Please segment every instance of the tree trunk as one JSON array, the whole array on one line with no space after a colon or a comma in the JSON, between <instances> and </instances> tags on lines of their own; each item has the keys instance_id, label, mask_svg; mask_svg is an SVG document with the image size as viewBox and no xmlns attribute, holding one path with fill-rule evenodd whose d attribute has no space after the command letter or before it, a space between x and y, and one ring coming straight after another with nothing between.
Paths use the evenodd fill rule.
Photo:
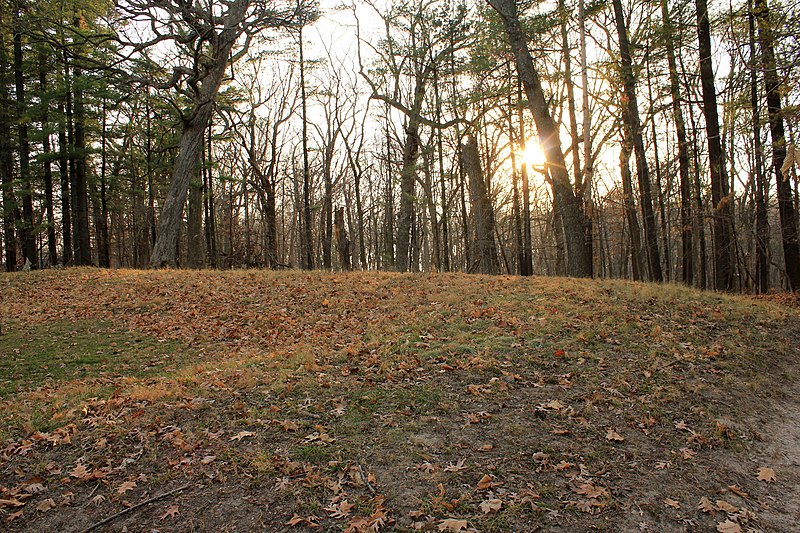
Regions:
<instances>
[{"instance_id":1,"label":"tree trunk","mask_svg":"<svg viewBox=\"0 0 800 533\"><path fill-rule=\"evenodd\" d=\"M33 208L33 193L30 175L30 152L28 136L27 109L25 91L22 40L22 33L23 29L20 17L25 7L23 1L18 0L12 8L14 63L19 150L19 174L21 186L22 216L20 233L22 242L23 261L29 262L31 268L38 268L38 263Z\"/></svg>"},{"instance_id":2,"label":"tree trunk","mask_svg":"<svg viewBox=\"0 0 800 533\"><path fill-rule=\"evenodd\" d=\"M206 129L212 114L215 100L225 74L232 48L239 36L239 26L246 13L249 2L243 2L226 22L225 27L216 38L208 59L212 63L199 86L192 110L189 116L184 118L178 153L174 166L169 189L159 218L157 235L150 262L152 268L177 267L176 253L183 209L191 180L196 177Z\"/></svg>"},{"instance_id":3,"label":"tree trunk","mask_svg":"<svg viewBox=\"0 0 800 533\"><path fill-rule=\"evenodd\" d=\"M538 131L539 139L546 157L551 175L561 221L564 229L567 252L567 274L576 277L590 277L592 272L592 257L585 240L585 221L582 207L571 186L559 138L559 131L549 111L538 73L535 69L519 20L516 3L512 0L489 0L490 5L496 10L503 20L510 43L516 58L518 74L525 88L529 103Z\"/></svg>"},{"instance_id":4,"label":"tree trunk","mask_svg":"<svg viewBox=\"0 0 800 533\"><path fill-rule=\"evenodd\" d=\"M73 243L75 251L74 261L77 266L87 266L92 264L92 257L90 243L89 214L86 166L85 113L83 98L83 92L81 88L81 70L73 66L74 121L73 125L74 131L73 155L75 172L73 181L71 185L73 204Z\"/></svg>"},{"instance_id":5,"label":"tree trunk","mask_svg":"<svg viewBox=\"0 0 800 533\"><path fill-rule=\"evenodd\" d=\"M645 246L648 262L648 270L651 281L662 282L663 278L657 236L657 231L652 203L652 196L649 172L646 154L643 143L642 130L639 115L634 74L627 29L621 4L621 0L613 0L615 18L619 40L621 67L624 89L624 95L622 109L622 117L625 128L629 130L635 154L645 238Z\"/></svg>"},{"instance_id":6,"label":"tree trunk","mask_svg":"<svg viewBox=\"0 0 800 533\"><path fill-rule=\"evenodd\" d=\"M523 164L521 170L522 192L522 223L523 245L522 262L520 274L523 276L533 276L533 262L531 224L530 193L530 188L527 164ZM527 142L525 128L524 111L521 82L518 77L517 82L517 106L519 125L519 139L520 149L524 153L525 147Z\"/></svg>"},{"instance_id":7,"label":"tree trunk","mask_svg":"<svg viewBox=\"0 0 800 533\"><path fill-rule=\"evenodd\" d=\"M70 198L70 182L68 149L66 124L62 123L59 127L58 137L59 147L59 162L62 229L62 265L66 266L72 263L73 256L72 237L71 207ZM65 116L64 104L59 103L59 115ZM67 93L70 89L66 88Z\"/></svg>"},{"instance_id":8,"label":"tree trunk","mask_svg":"<svg viewBox=\"0 0 800 533\"><path fill-rule=\"evenodd\" d=\"M344 207L340 207L336 210L335 217L335 230L340 266L343 271L351 271L352 267L351 254L350 250L351 244L345 228L344 213Z\"/></svg>"},{"instance_id":9,"label":"tree trunk","mask_svg":"<svg viewBox=\"0 0 800 533\"><path fill-rule=\"evenodd\" d=\"M12 150L12 118L8 110L13 108L8 90L9 81L7 74L9 66L5 39L5 32L0 32L0 181L2 185L3 203L3 213L5 264L5 270L9 272L16 270L17 262L17 248L16 223L18 216L18 206L13 187L14 180ZM2 22L3 9L0 9L0 22Z\"/></svg>"},{"instance_id":10,"label":"tree trunk","mask_svg":"<svg viewBox=\"0 0 800 533\"><path fill-rule=\"evenodd\" d=\"M790 289L794 291L800 290L800 242L798 235L797 222L791 184L787 176L783 176L780 169L786 156L786 144L780 94L781 80L778 74L774 51L774 37L772 31L767 0L755 0L755 14L758 25L758 37L761 47L769 122L772 144L772 164L775 175L786 273Z\"/></svg>"},{"instance_id":11,"label":"tree trunk","mask_svg":"<svg viewBox=\"0 0 800 533\"><path fill-rule=\"evenodd\" d=\"M669 84L673 119L675 123L678 146L678 156L680 183L680 205L682 257L682 279L685 284L691 286L694 278L694 267L693 263L694 255L691 186L689 164L688 145L683 114L681 108L681 98L673 35L674 29L671 22L667 0L661 0L661 7L662 19L669 73Z\"/></svg>"},{"instance_id":12,"label":"tree trunk","mask_svg":"<svg viewBox=\"0 0 800 533\"><path fill-rule=\"evenodd\" d=\"M494 212L483 172L476 138L470 135L461 147L461 162L469 179L469 189L475 233L468 272L476 271L485 274L498 274L500 270L498 255L494 237L495 233L495 225Z\"/></svg>"},{"instance_id":13,"label":"tree trunk","mask_svg":"<svg viewBox=\"0 0 800 533\"><path fill-rule=\"evenodd\" d=\"M302 112L303 187L303 204L302 208L300 248L301 254L301 268L305 270L313 270L313 245L310 189L310 173L308 153L308 135L307 100L305 80L305 70L303 36L303 24L299 28L299 49L300 71L300 81Z\"/></svg>"},{"instance_id":14,"label":"tree trunk","mask_svg":"<svg viewBox=\"0 0 800 533\"><path fill-rule=\"evenodd\" d=\"M733 289L734 266L733 261L732 220L730 215L732 202L728 194L728 183L721 144L715 84L711 53L710 26L706 0L696 0L697 12L699 52L700 58L700 73L708 146L709 162L711 178L712 210L714 217L714 241L715 289L719 291L729 291Z\"/></svg>"},{"instance_id":15,"label":"tree trunk","mask_svg":"<svg viewBox=\"0 0 800 533\"><path fill-rule=\"evenodd\" d=\"M45 191L45 207L47 222L48 262L50 267L56 266L58 262L57 244L55 226L53 187L50 136L49 111L50 99L46 96L47 90L47 57L44 52L40 52L39 59L39 86L41 94L41 114L40 118L42 131L42 152L44 157L43 172Z\"/></svg>"},{"instance_id":16,"label":"tree trunk","mask_svg":"<svg viewBox=\"0 0 800 533\"><path fill-rule=\"evenodd\" d=\"M750 84L750 89L753 129L753 141L754 151L753 166L755 198L755 242L756 254L755 277L755 291L760 294L766 293L769 289L769 255L770 232L767 207L767 182L763 168L763 149L761 137L761 124L758 87L758 58L755 43L755 19L752 0L748 0L748 27L751 77Z\"/></svg>"},{"instance_id":17,"label":"tree trunk","mask_svg":"<svg viewBox=\"0 0 800 533\"><path fill-rule=\"evenodd\" d=\"M204 244L202 219L203 215L203 198L202 185L197 177L190 182L188 194L187 227L187 267L193 269L198 269L203 267L205 253L203 244Z\"/></svg>"},{"instance_id":18,"label":"tree trunk","mask_svg":"<svg viewBox=\"0 0 800 533\"><path fill-rule=\"evenodd\" d=\"M629 163L631 151L631 141L626 129L625 138L621 147L620 154L620 163L621 177L623 185L623 208L630 233L631 255L631 260L633 281L642 281L642 249L640 239L640 229L633 198L632 182Z\"/></svg>"}]
</instances>

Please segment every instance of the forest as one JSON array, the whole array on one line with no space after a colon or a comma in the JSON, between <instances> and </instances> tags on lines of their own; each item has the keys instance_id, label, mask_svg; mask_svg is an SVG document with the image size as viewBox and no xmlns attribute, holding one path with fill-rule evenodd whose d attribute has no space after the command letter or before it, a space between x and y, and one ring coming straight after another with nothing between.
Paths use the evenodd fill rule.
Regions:
<instances>
[{"instance_id":1,"label":"forest","mask_svg":"<svg viewBox=\"0 0 800 533\"><path fill-rule=\"evenodd\" d=\"M304 0L118 0L5 0L0 8L0 171L2 182L2 253L7 271L90 265L114 268L282 268L573 276L681 283L704 289L749 293L800 289L798 104L800 100L800 19L796 2L759 0L729 2L613 0L510 1L414 0L333 2Z\"/></svg>"}]
</instances>

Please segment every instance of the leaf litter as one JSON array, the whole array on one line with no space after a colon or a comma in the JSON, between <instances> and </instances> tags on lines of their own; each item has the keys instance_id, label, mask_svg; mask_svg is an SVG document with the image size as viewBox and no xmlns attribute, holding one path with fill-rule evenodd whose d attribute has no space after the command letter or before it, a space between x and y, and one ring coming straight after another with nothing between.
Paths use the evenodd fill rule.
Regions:
<instances>
[{"instance_id":1,"label":"leaf litter","mask_svg":"<svg viewBox=\"0 0 800 533\"><path fill-rule=\"evenodd\" d=\"M794 524L779 510L799 472L784 464L748 464L747 450L758 451L771 436L747 414L771 409L770 391L796 368L797 311L777 305L671 287L639 286L622 282L444 275L348 274L244 272L147 272L76 269L1 277L3 331L43 344L49 331L76 330L105 353L128 348L150 372L142 376L130 361L119 367L107 362L56 378L11 378L11 394L3 399L5 431L0 449L0 512L8 530L60 529L65 523L86 526L123 512L114 522L118 527L169 522L171 528L282 530L287 527L360 532L397 529L453 531L485 530L497 519L516 530L556 527L632 529L648 522L651 529L673 529L687 516L696 524L722 531L744 530L756 524ZM192 488L168 497L174 501L137 506L183 482Z\"/></svg>"}]
</instances>

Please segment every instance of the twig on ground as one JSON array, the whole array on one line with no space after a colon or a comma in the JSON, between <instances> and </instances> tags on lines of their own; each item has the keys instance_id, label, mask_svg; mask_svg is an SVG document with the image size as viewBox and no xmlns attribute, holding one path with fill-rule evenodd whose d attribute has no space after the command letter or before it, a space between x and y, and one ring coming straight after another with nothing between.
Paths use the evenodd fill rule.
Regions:
<instances>
[{"instance_id":1,"label":"twig on ground","mask_svg":"<svg viewBox=\"0 0 800 533\"><path fill-rule=\"evenodd\" d=\"M375 490L370 483L366 474L361 464L358 464L362 478L364 481L367 487L371 493L375 493Z\"/></svg>"},{"instance_id":2,"label":"twig on ground","mask_svg":"<svg viewBox=\"0 0 800 533\"><path fill-rule=\"evenodd\" d=\"M146 505L167 497L177 492L184 490L190 486L187 484L179 487L168 492L152 497L133 506L123 510L100 521L93 524L81 532L83 533L87 533L114 520L119 517Z\"/></svg>"}]
</instances>

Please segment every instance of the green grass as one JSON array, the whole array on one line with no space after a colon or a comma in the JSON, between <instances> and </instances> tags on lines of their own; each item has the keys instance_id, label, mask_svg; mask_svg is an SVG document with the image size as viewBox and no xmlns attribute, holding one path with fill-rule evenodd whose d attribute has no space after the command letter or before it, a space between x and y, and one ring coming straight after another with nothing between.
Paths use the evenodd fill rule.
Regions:
<instances>
[{"instance_id":1,"label":"green grass","mask_svg":"<svg viewBox=\"0 0 800 533\"><path fill-rule=\"evenodd\" d=\"M6 399L19 392L49 385L57 385L69 381L108 377L148 377L172 370L188 358L188 350L175 341L160 341L154 338L113 327L103 321L85 320L74 322L60 320L25 328L15 323L5 323L0 338L0 399Z\"/></svg>"}]
</instances>

